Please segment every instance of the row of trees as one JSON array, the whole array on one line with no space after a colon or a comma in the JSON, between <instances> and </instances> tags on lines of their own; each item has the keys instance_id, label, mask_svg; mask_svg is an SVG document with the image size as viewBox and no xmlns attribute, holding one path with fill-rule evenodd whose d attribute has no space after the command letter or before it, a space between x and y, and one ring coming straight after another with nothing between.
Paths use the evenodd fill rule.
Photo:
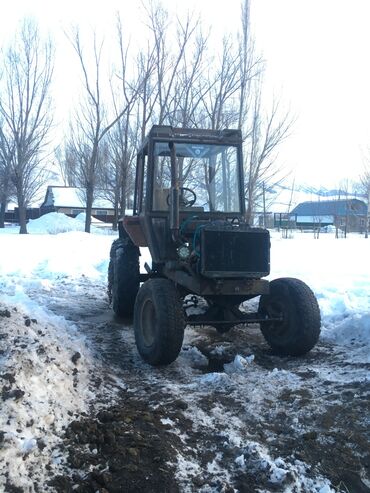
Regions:
<instances>
[{"instance_id":1,"label":"row of trees","mask_svg":"<svg viewBox=\"0 0 370 493\"><path fill-rule=\"evenodd\" d=\"M136 149L152 124L167 124L179 127L241 128L244 138L244 160L246 183L247 220L251 221L256 205L260 202L264 187L272 185L283 177L276 165L276 150L289 134L293 121L289 113L280 111L278 102L274 100L268 113L262 99L264 63L256 54L249 26L249 0L245 0L242 8L240 28L237 33L226 35L215 50L215 40L205 33L201 21L189 15L182 19L171 20L168 13L159 3L149 2L146 11L147 44L133 53L125 38L121 19L117 16L115 30L115 43L109 45L94 32L87 41L77 27L67 35L74 52L82 76L81 95L72 113L65 137L58 145L55 155L65 185L81 187L85 192L86 212L85 231L90 231L92 203L97 193L103 190L114 205L117 216L124 212L132 196ZM42 41L34 21L27 20L11 46L1 52L0 69L0 197L2 214L9 197L16 197L20 213L21 232L26 233L25 210L45 183L47 173L45 163L51 161L49 137L52 124L50 90L53 74L54 52L50 41ZM107 52L116 54L115 60L107 72Z\"/></svg>"}]
</instances>

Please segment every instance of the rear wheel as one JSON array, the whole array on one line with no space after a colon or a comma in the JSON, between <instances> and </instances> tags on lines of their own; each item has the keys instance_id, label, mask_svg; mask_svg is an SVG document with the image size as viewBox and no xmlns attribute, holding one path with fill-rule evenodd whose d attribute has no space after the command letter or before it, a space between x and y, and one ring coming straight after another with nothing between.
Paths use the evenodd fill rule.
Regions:
<instances>
[{"instance_id":1,"label":"rear wheel","mask_svg":"<svg viewBox=\"0 0 370 493\"><path fill-rule=\"evenodd\" d=\"M259 311L262 316L267 318L281 318L281 321L267 321L261 323L261 330L266 340L274 351L280 354L296 356L303 355L312 349L319 339L321 322L320 312L315 295L307 285L299 279L291 278L282 278L271 281L270 285L270 295L261 295L259 306Z\"/></svg>"},{"instance_id":2,"label":"rear wheel","mask_svg":"<svg viewBox=\"0 0 370 493\"><path fill-rule=\"evenodd\" d=\"M144 361L154 366L165 365L174 361L177 357L181 349L184 335L185 322L181 299L173 282L167 279L150 279L141 286L136 299L134 313L134 322L135 338L138 351Z\"/></svg>"},{"instance_id":3,"label":"rear wheel","mask_svg":"<svg viewBox=\"0 0 370 493\"><path fill-rule=\"evenodd\" d=\"M113 242L110 253L110 261L108 271L108 293L109 299L112 304L113 310L117 316L124 317L132 316L136 296L139 289L140 281L140 274L139 259L140 253L139 248L134 245L129 238L120 238Z\"/></svg>"}]
</instances>

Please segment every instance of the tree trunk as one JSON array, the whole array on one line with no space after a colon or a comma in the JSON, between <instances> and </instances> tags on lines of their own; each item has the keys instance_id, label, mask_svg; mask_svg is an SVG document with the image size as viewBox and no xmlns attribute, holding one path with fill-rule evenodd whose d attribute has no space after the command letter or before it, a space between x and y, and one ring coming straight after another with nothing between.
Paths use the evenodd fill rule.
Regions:
<instances>
[{"instance_id":1,"label":"tree trunk","mask_svg":"<svg viewBox=\"0 0 370 493\"><path fill-rule=\"evenodd\" d=\"M248 185L246 193L247 197L246 204L246 210L245 219L247 223L251 225L253 210L253 194L251 184L251 178L248 183Z\"/></svg>"},{"instance_id":2,"label":"tree trunk","mask_svg":"<svg viewBox=\"0 0 370 493\"><path fill-rule=\"evenodd\" d=\"M114 215L112 227L113 231L117 231L118 227L118 223L119 205L117 199L115 200L114 209Z\"/></svg>"},{"instance_id":3,"label":"tree trunk","mask_svg":"<svg viewBox=\"0 0 370 493\"><path fill-rule=\"evenodd\" d=\"M6 202L2 201L0 205L0 228L4 228L5 226L5 218Z\"/></svg>"},{"instance_id":4,"label":"tree trunk","mask_svg":"<svg viewBox=\"0 0 370 493\"><path fill-rule=\"evenodd\" d=\"M92 203L93 205L93 191L89 187L86 192L86 213L85 228L85 232L90 233L91 227Z\"/></svg>"},{"instance_id":5,"label":"tree trunk","mask_svg":"<svg viewBox=\"0 0 370 493\"><path fill-rule=\"evenodd\" d=\"M22 205L18 203L19 219L20 228L19 233L22 234L28 234L27 227L26 208L26 207L23 203Z\"/></svg>"}]
</instances>

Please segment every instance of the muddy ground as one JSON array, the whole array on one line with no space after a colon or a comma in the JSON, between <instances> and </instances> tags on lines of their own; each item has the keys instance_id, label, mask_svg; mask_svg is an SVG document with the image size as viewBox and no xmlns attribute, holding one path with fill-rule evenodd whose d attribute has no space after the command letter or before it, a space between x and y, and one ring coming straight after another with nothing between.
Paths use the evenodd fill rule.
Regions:
<instances>
[{"instance_id":1,"label":"muddy ground","mask_svg":"<svg viewBox=\"0 0 370 493\"><path fill-rule=\"evenodd\" d=\"M354 493L370 492L370 397L369 380L363 377L370 371L369 365L354 361L348 348L320 343L307 356L299 358L281 358L273 354L264 341L258 326L237 327L222 336L210 327L187 330L182 353L175 363L166 368L154 369L143 363L137 355L130 321L115 319L100 286L84 280L78 292L64 280L59 283L51 301L49 294L38 291L33 294L53 311L74 322L85 335L103 370L91 377L96 394L89 414L75 416L63 435L61 450L67 455L67 466L63 474L53 477L51 465L50 484L57 492L159 492L268 492L281 491L326 493L331 490ZM10 483L6 491L19 493ZM243 356L238 365L234 363L236 355ZM35 490L44 491L40 484ZM116 387L113 399L111 388Z\"/></svg>"}]
</instances>

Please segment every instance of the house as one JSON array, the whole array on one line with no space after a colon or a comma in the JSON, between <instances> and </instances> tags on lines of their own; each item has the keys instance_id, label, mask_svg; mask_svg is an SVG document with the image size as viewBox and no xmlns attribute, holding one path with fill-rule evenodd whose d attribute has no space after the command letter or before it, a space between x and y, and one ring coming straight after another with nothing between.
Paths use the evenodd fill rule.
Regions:
<instances>
[{"instance_id":1,"label":"house","mask_svg":"<svg viewBox=\"0 0 370 493\"><path fill-rule=\"evenodd\" d=\"M354 198L330 200L320 200L300 203L292 210L290 214L295 217L297 228L306 229L315 229L319 227L323 227L333 225L348 232L363 232L365 228L365 222L367 215L367 205L361 200Z\"/></svg>"},{"instance_id":2,"label":"house","mask_svg":"<svg viewBox=\"0 0 370 493\"><path fill-rule=\"evenodd\" d=\"M60 212L72 217L74 217L81 213L85 212L86 210L83 190L75 187L53 186L48 186L47 189L44 201L40 207L41 213L42 215L50 212ZM112 204L109 200L102 198L98 198L94 200L92 210L92 216L104 222L113 222L114 214L114 209Z\"/></svg>"}]
</instances>

